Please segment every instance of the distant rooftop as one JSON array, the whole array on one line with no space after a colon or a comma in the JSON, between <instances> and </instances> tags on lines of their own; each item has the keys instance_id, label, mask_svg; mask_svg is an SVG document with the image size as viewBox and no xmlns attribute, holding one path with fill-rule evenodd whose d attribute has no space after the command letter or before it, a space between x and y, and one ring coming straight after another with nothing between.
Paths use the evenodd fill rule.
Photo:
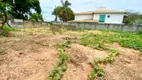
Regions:
<instances>
[{"instance_id":1,"label":"distant rooftop","mask_svg":"<svg viewBox=\"0 0 142 80\"><path fill-rule=\"evenodd\" d=\"M95 11L91 11L83 12L75 13L76 15L80 15L80 14L84 15L91 14L96 14L101 13L99 14L104 13L114 13L112 14L121 13L127 13L123 11L113 10L111 10L104 8L99 9L101 8L98 9L98 7Z\"/></svg>"},{"instance_id":2,"label":"distant rooftop","mask_svg":"<svg viewBox=\"0 0 142 80\"><path fill-rule=\"evenodd\" d=\"M67 21L70 22L100 22L97 20L73 20L71 21Z\"/></svg>"}]
</instances>

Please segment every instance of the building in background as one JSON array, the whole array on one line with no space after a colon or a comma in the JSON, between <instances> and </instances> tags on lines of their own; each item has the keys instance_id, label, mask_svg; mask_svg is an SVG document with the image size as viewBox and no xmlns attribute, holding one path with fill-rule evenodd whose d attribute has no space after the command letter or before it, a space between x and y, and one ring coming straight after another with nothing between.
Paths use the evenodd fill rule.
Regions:
<instances>
[{"instance_id":1,"label":"building in background","mask_svg":"<svg viewBox=\"0 0 142 80\"><path fill-rule=\"evenodd\" d=\"M98 8L94 11L90 11L86 12L75 13L75 20L73 21L78 22L93 22L102 23L117 24L123 24L123 20L126 12L122 11L113 10L109 10L105 8Z\"/></svg>"}]
</instances>

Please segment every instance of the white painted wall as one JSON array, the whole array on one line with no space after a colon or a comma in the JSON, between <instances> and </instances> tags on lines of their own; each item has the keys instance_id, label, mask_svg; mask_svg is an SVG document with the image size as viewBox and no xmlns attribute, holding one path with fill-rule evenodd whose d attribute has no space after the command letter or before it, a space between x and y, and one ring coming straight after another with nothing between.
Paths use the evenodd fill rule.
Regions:
<instances>
[{"instance_id":1,"label":"white painted wall","mask_svg":"<svg viewBox=\"0 0 142 80\"><path fill-rule=\"evenodd\" d=\"M113 23L122 24L123 22L124 14L106 14L105 23ZM108 16L108 15L110 15L109 19Z\"/></svg>"},{"instance_id":2,"label":"white painted wall","mask_svg":"<svg viewBox=\"0 0 142 80\"><path fill-rule=\"evenodd\" d=\"M89 14L91 15L75 15L75 20L93 20L93 15Z\"/></svg>"},{"instance_id":3,"label":"white painted wall","mask_svg":"<svg viewBox=\"0 0 142 80\"><path fill-rule=\"evenodd\" d=\"M109 23L122 24L123 22L124 14L94 14L93 19L94 20L99 20L99 16L102 15L106 15L105 22L103 23ZM110 15L110 17L109 18L106 16Z\"/></svg>"},{"instance_id":4,"label":"white painted wall","mask_svg":"<svg viewBox=\"0 0 142 80\"><path fill-rule=\"evenodd\" d=\"M122 24L123 22L124 14L103 14L101 15L106 15L105 22L103 23L107 23L118 24ZM93 15L75 15L75 20L98 20L99 22L99 18L101 14L95 14ZM110 15L110 17L107 16Z\"/></svg>"},{"instance_id":5,"label":"white painted wall","mask_svg":"<svg viewBox=\"0 0 142 80\"><path fill-rule=\"evenodd\" d=\"M94 14L93 16L93 20L99 20L99 18L100 14Z\"/></svg>"}]
</instances>

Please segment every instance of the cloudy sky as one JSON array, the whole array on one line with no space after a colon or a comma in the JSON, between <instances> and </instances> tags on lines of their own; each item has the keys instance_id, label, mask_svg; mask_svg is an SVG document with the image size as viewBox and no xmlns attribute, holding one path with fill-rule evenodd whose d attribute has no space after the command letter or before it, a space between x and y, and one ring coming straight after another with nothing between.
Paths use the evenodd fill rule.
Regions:
<instances>
[{"instance_id":1,"label":"cloudy sky","mask_svg":"<svg viewBox=\"0 0 142 80\"><path fill-rule=\"evenodd\" d=\"M95 10L96 7L106 7L107 9L120 10L132 10L142 12L142 0L70 0L68 1L72 3L71 7L74 12L78 12L89 11ZM60 2L60 0L40 0L41 7L42 9L42 13L45 20L45 21L49 21L54 20L54 16L50 14L52 13L54 8L55 8L55 4L56 6L61 5Z\"/></svg>"}]
</instances>

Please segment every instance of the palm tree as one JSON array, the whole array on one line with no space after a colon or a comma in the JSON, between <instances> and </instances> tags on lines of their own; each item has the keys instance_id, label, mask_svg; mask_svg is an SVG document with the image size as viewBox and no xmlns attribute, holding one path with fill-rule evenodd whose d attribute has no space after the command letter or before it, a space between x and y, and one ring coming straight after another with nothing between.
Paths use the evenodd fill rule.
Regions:
<instances>
[{"instance_id":1,"label":"palm tree","mask_svg":"<svg viewBox=\"0 0 142 80\"><path fill-rule=\"evenodd\" d=\"M59 17L59 18L65 22L73 19L74 16L74 12L72 10L69 6L71 6L71 2L70 4L68 0L65 1L65 2L62 0L61 1L62 6L59 6L55 8L52 14ZM55 20L56 22L56 17Z\"/></svg>"}]
</instances>

